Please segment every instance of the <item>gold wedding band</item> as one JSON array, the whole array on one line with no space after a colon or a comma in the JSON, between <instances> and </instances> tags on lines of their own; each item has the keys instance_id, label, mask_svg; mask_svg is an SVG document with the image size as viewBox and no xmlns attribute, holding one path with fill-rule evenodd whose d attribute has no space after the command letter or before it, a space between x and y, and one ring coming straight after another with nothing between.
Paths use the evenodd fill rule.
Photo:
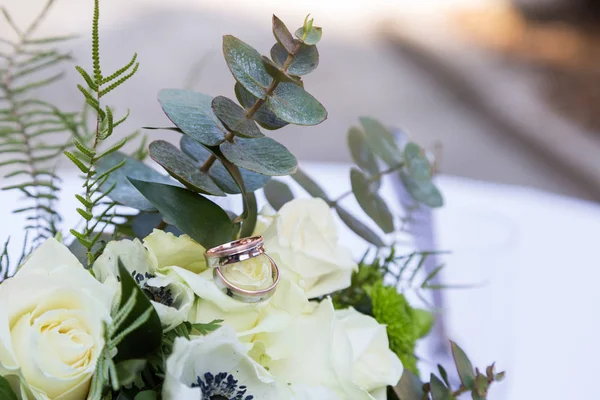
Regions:
<instances>
[{"instance_id":1,"label":"gold wedding band","mask_svg":"<svg viewBox=\"0 0 600 400\"><path fill-rule=\"evenodd\" d=\"M278 266L272 258L265 252L263 236L255 236L237 240L220 245L207 250L204 255L207 262L207 266L213 269L213 276L215 283L220 290L230 297L243 302L250 303L255 303L263 301L272 296L280 280L280 274ZM221 268L233 264L253 258L264 255L270 262L273 283L268 288L257 290L249 290L239 287L232 283L225 277Z\"/></svg>"}]
</instances>

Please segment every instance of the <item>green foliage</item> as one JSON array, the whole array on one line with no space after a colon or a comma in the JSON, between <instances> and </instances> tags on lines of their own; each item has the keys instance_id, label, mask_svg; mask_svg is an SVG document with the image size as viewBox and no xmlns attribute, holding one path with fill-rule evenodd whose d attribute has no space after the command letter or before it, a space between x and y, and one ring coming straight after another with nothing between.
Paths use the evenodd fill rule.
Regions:
<instances>
[{"instance_id":1,"label":"green foliage","mask_svg":"<svg viewBox=\"0 0 600 400\"><path fill-rule=\"evenodd\" d=\"M27 222L24 230L33 232L31 243L25 243L28 252L46 238L56 235L61 218L55 209L60 180L54 171L56 158L73 145L60 137L67 133L78 140L86 140L80 135L78 113L64 112L53 105L36 97L38 89L50 86L62 77L62 73L55 69L71 59L70 55L60 50L57 46L72 36L36 38L35 34L40 23L44 20L54 3L54 0L48 0L42 10L25 29L20 29L14 22L6 8L1 8L4 18L13 31L13 38L0 38L0 158L0 166L10 167L4 177L7 183L1 189L17 191L25 198L13 212L23 215ZM11 179L19 177L19 184L10 184Z\"/></svg>"},{"instance_id":2,"label":"green foliage","mask_svg":"<svg viewBox=\"0 0 600 400\"><path fill-rule=\"evenodd\" d=\"M108 76L104 76L101 69L99 37L99 0L95 0L92 31L92 55L93 73L87 73L83 67L76 67L89 89L78 84L78 88L83 95L86 102L96 113L96 127L89 144L75 139L74 143L79 152L73 153L66 151L65 155L71 160L84 175L84 196L78 195L77 199L83 207L76 210L85 219L85 226L82 231L70 230L73 235L87 250L88 265L92 264L95 258L95 253L91 250L101 238L106 227L111 224L111 213L116 203L106 201L106 197L116 188L116 183L108 187L106 185L110 175L125 165L126 159L99 171L97 167L102 160L118 151L126 144L128 137L123 138L103 151L99 151L100 144L112 135L116 127L126 120L128 113L122 119L115 121L110 106L102 107L101 98L128 80L137 72L139 65L136 61L137 54L123 67Z\"/></svg>"},{"instance_id":3,"label":"green foliage","mask_svg":"<svg viewBox=\"0 0 600 400\"><path fill-rule=\"evenodd\" d=\"M4 400L16 400L18 399L16 395L12 389L9 383L4 377L0 376L0 398Z\"/></svg>"},{"instance_id":4,"label":"green foliage","mask_svg":"<svg viewBox=\"0 0 600 400\"><path fill-rule=\"evenodd\" d=\"M105 323L105 345L98 359L94 376L91 385L88 399L93 400L105 399L104 392L109 388L116 392L120 389L123 383L119 381L119 374L116 363L126 360L147 358L158 349L161 343L162 329L159 317L151 303L119 260L119 273L121 285L120 298L114 302L111 324Z\"/></svg>"},{"instance_id":5,"label":"green foliage","mask_svg":"<svg viewBox=\"0 0 600 400\"><path fill-rule=\"evenodd\" d=\"M390 349L397 354L406 369L418 375L417 360L414 354L417 340L424 336L432 325L431 320L425 322L422 316L417 314L417 310L410 306L403 294L398 293L395 287L382 285L384 284L380 283L373 286L369 293L372 304L373 315L379 323L387 325L387 331L390 343ZM424 322L428 326L423 326Z\"/></svg>"},{"instance_id":6,"label":"green foliage","mask_svg":"<svg viewBox=\"0 0 600 400\"><path fill-rule=\"evenodd\" d=\"M159 101L165 113L184 136L181 141L180 150L164 142L154 142L150 147L150 156L170 174L191 190L201 194L222 195L226 193L242 193L244 212L235 220L242 223L240 235L250 235L253 231L257 216L256 200L253 191L263 187L270 176L289 175L297 170L297 160L285 147L273 139L264 136L259 127L271 130L279 129L290 123L300 125L315 125L325 120L327 113L324 107L304 89L304 84L300 76L312 71L318 64L318 53L314 44L294 38L282 21L273 16L273 33L277 41L271 53L273 59L263 56L248 44L233 36L227 35L223 37L223 56L236 82L235 93L239 104L223 96L213 97L185 90L166 89L159 92Z\"/></svg>"}]
</instances>

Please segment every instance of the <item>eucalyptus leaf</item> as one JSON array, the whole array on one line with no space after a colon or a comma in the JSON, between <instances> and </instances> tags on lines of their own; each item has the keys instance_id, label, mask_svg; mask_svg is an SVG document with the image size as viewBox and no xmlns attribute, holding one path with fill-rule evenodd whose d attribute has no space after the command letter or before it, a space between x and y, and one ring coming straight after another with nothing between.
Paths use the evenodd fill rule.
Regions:
<instances>
[{"instance_id":1,"label":"eucalyptus leaf","mask_svg":"<svg viewBox=\"0 0 600 400\"><path fill-rule=\"evenodd\" d=\"M215 161L208 172L217 185L225 192L231 194L240 194L240 189L226 168L223 166L221 157L217 157ZM213 153L203 146L187 136L182 136L180 142L181 150L190 157L194 159L199 164L203 164ZM270 180L270 177L241 168L239 170L245 186L246 190L252 192L261 188Z\"/></svg>"},{"instance_id":2,"label":"eucalyptus leaf","mask_svg":"<svg viewBox=\"0 0 600 400\"><path fill-rule=\"evenodd\" d=\"M373 153L381 158L389 167L397 167L403 160L402 154L396 143L392 134L389 130L376 120L369 117L361 117L360 122L365 132L366 143Z\"/></svg>"},{"instance_id":3,"label":"eucalyptus leaf","mask_svg":"<svg viewBox=\"0 0 600 400\"><path fill-rule=\"evenodd\" d=\"M288 53L292 53L296 45L296 41L289 30L281 20L273 14L272 22L273 26L273 33L278 42L285 48Z\"/></svg>"},{"instance_id":4,"label":"eucalyptus leaf","mask_svg":"<svg viewBox=\"0 0 600 400\"><path fill-rule=\"evenodd\" d=\"M350 175L352 190L358 203L368 216L386 233L390 233L394 231L394 225L393 216L385 202L377 193L372 193L370 189L368 178L360 171L352 167Z\"/></svg>"},{"instance_id":5,"label":"eucalyptus leaf","mask_svg":"<svg viewBox=\"0 0 600 400\"><path fill-rule=\"evenodd\" d=\"M244 137L253 138L264 137L264 134L260 130L254 121L246 117L246 112L243 108L227 97L221 96L216 96L212 102L212 108L215 114L226 127L236 135Z\"/></svg>"},{"instance_id":6,"label":"eucalyptus leaf","mask_svg":"<svg viewBox=\"0 0 600 400\"><path fill-rule=\"evenodd\" d=\"M250 139L236 138L234 142L227 141L223 143L219 147L224 157L235 165L239 167L265 175L273 176L282 175L288 175L294 173L297 167L297 160L288 150L285 146L268 137L262 138Z\"/></svg>"},{"instance_id":7,"label":"eucalyptus leaf","mask_svg":"<svg viewBox=\"0 0 600 400\"><path fill-rule=\"evenodd\" d=\"M443 207L444 201L440 192L437 188L431 181L427 180L422 181L413 179L406 173L403 170L400 174L402 181L406 189L413 198L413 199L430 207L435 208Z\"/></svg>"},{"instance_id":8,"label":"eucalyptus leaf","mask_svg":"<svg viewBox=\"0 0 600 400\"><path fill-rule=\"evenodd\" d=\"M18 399L12 388L7 380L7 379L2 376L0 376L0 399L5 400L18 400Z\"/></svg>"},{"instance_id":9,"label":"eucalyptus leaf","mask_svg":"<svg viewBox=\"0 0 600 400\"><path fill-rule=\"evenodd\" d=\"M134 236L140 238L145 237L152 233L155 228L163 221L163 217L157 212L151 213L141 212L130 219L130 225ZM180 236L182 233L179 229L172 225L167 224L163 231L172 233L176 236Z\"/></svg>"},{"instance_id":10,"label":"eucalyptus leaf","mask_svg":"<svg viewBox=\"0 0 600 400\"><path fill-rule=\"evenodd\" d=\"M149 156L160 165L173 177L190 189L200 193L218 196L226 196L223 191L212 179L207 173L200 170L201 165L186 155L175 146L168 142L162 140L158 140L151 143L149 147Z\"/></svg>"},{"instance_id":11,"label":"eucalyptus leaf","mask_svg":"<svg viewBox=\"0 0 600 400\"><path fill-rule=\"evenodd\" d=\"M280 82L290 82L302 87L304 86L302 82L299 77L292 76L288 74L288 73L284 71L272 61L268 57L262 56L263 63L266 69L270 76L271 76L276 80Z\"/></svg>"},{"instance_id":12,"label":"eucalyptus leaf","mask_svg":"<svg viewBox=\"0 0 600 400\"><path fill-rule=\"evenodd\" d=\"M146 322L126 336L117 347L118 352L114 358L116 364L125 360L138 359L144 359L148 357L158 349L162 342L162 326L158 314L148 299L137 284L121 261L119 259L119 271L121 291L121 296L120 309L132 296L136 295L136 301L132 311L125 319L121 327L116 333L117 335L121 332L129 327L138 317L149 309L151 309L150 315ZM156 183L149 183L153 185L167 186ZM183 190L185 189L173 188Z\"/></svg>"},{"instance_id":13,"label":"eucalyptus leaf","mask_svg":"<svg viewBox=\"0 0 600 400\"><path fill-rule=\"evenodd\" d=\"M473 366L471 362L465 353L456 343L451 341L451 347L453 356L457 369L460 379L464 387L468 389L474 389L475 375Z\"/></svg>"},{"instance_id":14,"label":"eucalyptus leaf","mask_svg":"<svg viewBox=\"0 0 600 400\"><path fill-rule=\"evenodd\" d=\"M430 386L431 390L432 400L454 400L451 390L445 386L443 382L438 378L435 375L431 374L430 382Z\"/></svg>"},{"instance_id":15,"label":"eucalyptus leaf","mask_svg":"<svg viewBox=\"0 0 600 400\"><path fill-rule=\"evenodd\" d=\"M423 389L423 384L418 377L408 370L404 370L401 378L399 383L394 387L394 391L398 396L402 400L423 400L424 396Z\"/></svg>"},{"instance_id":16,"label":"eucalyptus leaf","mask_svg":"<svg viewBox=\"0 0 600 400\"><path fill-rule=\"evenodd\" d=\"M322 34L322 27L317 27L311 26L305 36L304 28L298 28L294 34L307 45L315 45L321 40Z\"/></svg>"},{"instance_id":17,"label":"eucalyptus leaf","mask_svg":"<svg viewBox=\"0 0 600 400\"><path fill-rule=\"evenodd\" d=\"M269 203L275 210L279 210L283 205L289 202L294 199L294 195L288 185L280 181L272 180L266 184L264 188L264 193L266 198Z\"/></svg>"},{"instance_id":18,"label":"eucalyptus leaf","mask_svg":"<svg viewBox=\"0 0 600 400\"><path fill-rule=\"evenodd\" d=\"M185 134L204 144L213 146L218 144L223 140L227 131L220 121L214 114L211 107L212 97L201 93L178 89L162 89L158 95L158 99L165 113L174 124Z\"/></svg>"},{"instance_id":19,"label":"eucalyptus leaf","mask_svg":"<svg viewBox=\"0 0 600 400\"><path fill-rule=\"evenodd\" d=\"M302 88L292 83L283 82L276 87L272 94L267 97L266 102L266 107L270 110L279 118L287 122L299 125L315 125L324 121L327 117L327 112L320 102Z\"/></svg>"},{"instance_id":20,"label":"eucalyptus leaf","mask_svg":"<svg viewBox=\"0 0 600 400\"><path fill-rule=\"evenodd\" d=\"M379 248L381 247L385 247L386 245L380 237L368 227L339 205L336 205L335 208L338 215L347 227L360 237L369 243L370 243Z\"/></svg>"},{"instance_id":21,"label":"eucalyptus leaf","mask_svg":"<svg viewBox=\"0 0 600 400\"><path fill-rule=\"evenodd\" d=\"M247 44L231 35L227 35L223 37L223 52L228 66L235 79L247 89L252 94L260 98L265 98L267 88L272 84L272 78L267 72L263 64L261 56L256 50Z\"/></svg>"},{"instance_id":22,"label":"eucalyptus leaf","mask_svg":"<svg viewBox=\"0 0 600 400\"><path fill-rule=\"evenodd\" d=\"M299 167L296 172L291 176L297 183L313 197L320 198L324 200L328 203L330 203L330 199L323 189L302 170Z\"/></svg>"},{"instance_id":23,"label":"eucalyptus leaf","mask_svg":"<svg viewBox=\"0 0 600 400\"><path fill-rule=\"evenodd\" d=\"M263 104L262 104L254 114L252 117L259 125L266 129L273 130L279 129L289 124L288 123L280 119ZM242 106L247 109L251 108L259 99L248 91L240 84L236 81L235 90L236 97Z\"/></svg>"},{"instance_id":24,"label":"eucalyptus leaf","mask_svg":"<svg viewBox=\"0 0 600 400\"><path fill-rule=\"evenodd\" d=\"M298 51L289 65L287 69L288 73L295 76L302 76L311 72L316 69L319 63L319 54L316 46L310 46L301 42ZM271 49L270 54L272 59L277 66L283 67L289 55L287 50L279 43L276 43Z\"/></svg>"},{"instance_id":25,"label":"eucalyptus leaf","mask_svg":"<svg viewBox=\"0 0 600 400\"><path fill-rule=\"evenodd\" d=\"M206 248L211 248L232 240L233 226L226 212L216 204L204 197L186 189L157 183L147 182L131 179L133 184L155 207L162 214L164 219L169 221L187 235Z\"/></svg>"},{"instance_id":26,"label":"eucalyptus leaf","mask_svg":"<svg viewBox=\"0 0 600 400\"><path fill-rule=\"evenodd\" d=\"M160 173L142 162L120 152L116 152L109 154L97 161L96 167L97 175L104 173L114 166L125 160L125 164L120 168L114 171L109 174L106 182L102 185L101 190L105 191L115 185L109 196L112 200L122 205L141 210L154 210L152 204L143 196L139 192L131 183L128 179L129 177L141 180L170 184L176 184L171 178Z\"/></svg>"},{"instance_id":27,"label":"eucalyptus leaf","mask_svg":"<svg viewBox=\"0 0 600 400\"><path fill-rule=\"evenodd\" d=\"M431 180L432 168L430 163L420 146L412 142L408 142L404 149L404 158L406 162L409 175L413 180Z\"/></svg>"},{"instance_id":28,"label":"eucalyptus leaf","mask_svg":"<svg viewBox=\"0 0 600 400\"><path fill-rule=\"evenodd\" d=\"M351 153L353 161L364 171L372 176L380 173L376 158L366 143L365 133L360 129L356 127L351 127L348 132L348 143ZM376 180L378 184L381 180Z\"/></svg>"}]
</instances>

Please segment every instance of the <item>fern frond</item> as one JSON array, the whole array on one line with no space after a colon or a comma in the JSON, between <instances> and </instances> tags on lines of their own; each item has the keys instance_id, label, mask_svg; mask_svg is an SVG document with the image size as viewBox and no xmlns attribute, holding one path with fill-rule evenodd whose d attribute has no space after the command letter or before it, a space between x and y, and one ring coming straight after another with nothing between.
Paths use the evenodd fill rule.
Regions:
<instances>
[{"instance_id":1,"label":"fern frond","mask_svg":"<svg viewBox=\"0 0 600 400\"><path fill-rule=\"evenodd\" d=\"M92 54L93 66L94 78L96 82L102 82L102 76L100 66L99 40L99 0L95 0L94 3L93 26L92 31Z\"/></svg>"},{"instance_id":2,"label":"fern frond","mask_svg":"<svg viewBox=\"0 0 600 400\"><path fill-rule=\"evenodd\" d=\"M76 65L76 69L86 82L90 88L91 89L95 91L99 90L98 89L98 85L94 81L90 75L81 67Z\"/></svg>"},{"instance_id":3,"label":"fern frond","mask_svg":"<svg viewBox=\"0 0 600 400\"><path fill-rule=\"evenodd\" d=\"M136 63L131 72L110 85L105 89L101 91L100 92L100 97L102 97L118 87L132 77L137 71L139 67L139 63Z\"/></svg>"},{"instance_id":4,"label":"fern frond","mask_svg":"<svg viewBox=\"0 0 600 400\"><path fill-rule=\"evenodd\" d=\"M115 79L124 73L132 67L136 61L137 57L137 53L135 53L130 61L130 62L109 76L102 79L101 84L105 84Z\"/></svg>"}]
</instances>

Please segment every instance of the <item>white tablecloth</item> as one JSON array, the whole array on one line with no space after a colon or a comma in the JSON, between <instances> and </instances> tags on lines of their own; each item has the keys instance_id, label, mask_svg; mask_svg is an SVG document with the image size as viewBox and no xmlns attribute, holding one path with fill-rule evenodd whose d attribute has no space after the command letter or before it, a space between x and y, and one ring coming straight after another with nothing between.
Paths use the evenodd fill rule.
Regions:
<instances>
[{"instance_id":1,"label":"white tablecloth","mask_svg":"<svg viewBox=\"0 0 600 400\"><path fill-rule=\"evenodd\" d=\"M595 256L600 232L600 205L524 188L473 181L461 178L441 176L437 181L445 197L446 206L434 213L438 249L453 251L442 259L446 262L443 278L446 283L483 284L471 289L445 290L445 313L450 336L464 348L476 364L483 367L496 360L499 369L508 370L507 380L493 389L490 399L503 400L549 399L554 400L594 398L592 384L596 378L596 360L600 358L600 315L597 311L600 293L597 289L600 273ZM331 196L339 195L349 188L348 165L322 164L306 164L303 169L326 187ZM16 195L3 192L2 197L0 240L11 234L14 251L22 239L22 220L9 212L17 201ZM73 195L80 188L74 174L65 178L62 202L58 206L65 216L65 229L78 222ZM367 247L350 232L343 231L341 237L360 257ZM391 187L384 186L384 195L394 202L395 197ZM356 203L350 198L343 203L358 214ZM436 366L424 359L424 369ZM293 187L299 195L302 189Z\"/></svg>"}]
</instances>

